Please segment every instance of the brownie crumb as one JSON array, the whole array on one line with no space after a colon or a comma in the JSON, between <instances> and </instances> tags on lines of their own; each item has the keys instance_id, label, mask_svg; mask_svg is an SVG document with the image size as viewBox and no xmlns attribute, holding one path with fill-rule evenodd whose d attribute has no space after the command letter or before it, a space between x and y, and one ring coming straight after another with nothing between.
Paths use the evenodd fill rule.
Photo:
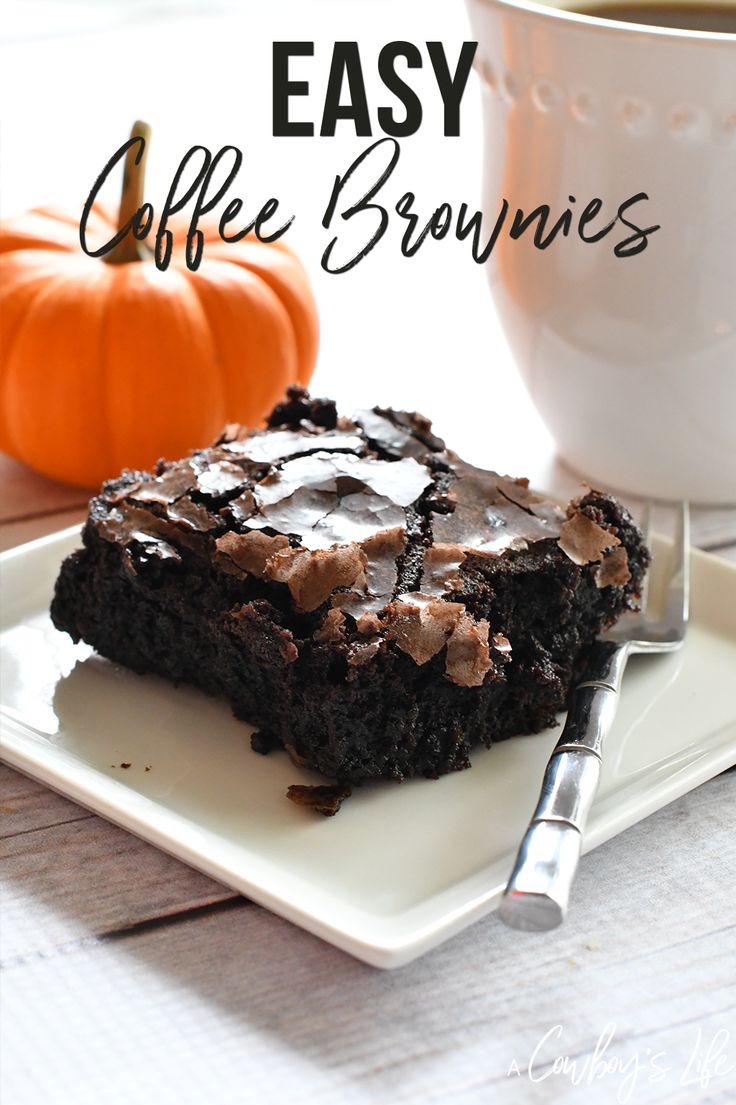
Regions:
<instances>
[{"instance_id":1,"label":"brownie crumb","mask_svg":"<svg viewBox=\"0 0 736 1105\"><path fill-rule=\"evenodd\" d=\"M335 429L337 422L337 413L335 400L317 398L312 399L306 389L298 385L287 388L287 400L275 406L268 419L267 424L269 428L284 427L298 429L302 422L310 422L315 426L330 430Z\"/></svg>"},{"instance_id":2,"label":"brownie crumb","mask_svg":"<svg viewBox=\"0 0 736 1105\"><path fill-rule=\"evenodd\" d=\"M273 733L264 729L255 731L251 736L250 741L251 747L253 751L265 756L276 748L279 747L280 743Z\"/></svg>"},{"instance_id":3,"label":"brownie crumb","mask_svg":"<svg viewBox=\"0 0 736 1105\"><path fill-rule=\"evenodd\" d=\"M123 769L128 769L132 766L130 762L122 762L118 765Z\"/></svg>"},{"instance_id":4,"label":"brownie crumb","mask_svg":"<svg viewBox=\"0 0 736 1105\"><path fill-rule=\"evenodd\" d=\"M309 808L322 815L328 817L333 816L339 811L344 800L351 796L352 790L350 786L336 784L319 786L303 785L289 785L287 792L287 797L296 804Z\"/></svg>"}]
</instances>

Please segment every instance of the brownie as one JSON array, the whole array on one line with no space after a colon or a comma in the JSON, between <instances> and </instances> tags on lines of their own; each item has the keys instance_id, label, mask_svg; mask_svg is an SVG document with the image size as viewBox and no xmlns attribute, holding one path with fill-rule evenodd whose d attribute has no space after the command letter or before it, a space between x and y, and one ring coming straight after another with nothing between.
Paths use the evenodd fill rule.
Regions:
<instances>
[{"instance_id":1,"label":"brownie","mask_svg":"<svg viewBox=\"0 0 736 1105\"><path fill-rule=\"evenodd\" d=\"M448 449L420 414L376 408L339 418L334 404L293 387L260 431L229 425L215 445L176 462L159 462L153 473L125 471L92 500L81 547L61 567L51 610L54 625L130 669L196 685L229 701L236 715L259 728L253 746L262 751L282 745L297 763L315 769L342 786L380 777L434 776L469 766L471 746L540 730L554 722L599 632L636 604L650 555L628 513L612 496L590 489L564 510L530 490L528 482L472 467Z\"/></svg>"}]
</instances>

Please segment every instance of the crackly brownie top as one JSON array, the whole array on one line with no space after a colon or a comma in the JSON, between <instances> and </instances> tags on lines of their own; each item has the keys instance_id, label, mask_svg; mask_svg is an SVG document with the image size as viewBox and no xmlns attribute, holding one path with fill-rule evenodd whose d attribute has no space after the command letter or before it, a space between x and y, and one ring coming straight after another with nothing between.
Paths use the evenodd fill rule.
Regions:
<instances>
[{"instance_id":1,"label":"crackly brownie top","mask_svg":"<svg viewBox=\"0 0 736 1105\"><path fill-rule=\"evenodd\" d=\"M128 473L106 485L92 507L90 521L103 539L123 545L124 567L134 576L151 564L175 564L188 554L207 560L218 572L286 588L296 613L314 614L313 641L344 648L352 666L366 663L390 642L421 665L445 649L445 675L458 685L475 686L492 677L508 659L510 643L483 619L475 619L454 596L461 586L460 569L468 557L497 557L551 540L578 566L594 562L598 586L623 585L629 578L627 555L618 538L572 504L566 512L529 490L528 482L475 468L460 459L432 433L429 421L419 414L376 408L339 418L333 401L314 399L295 386L271 414L266 429L251 431L230 424L213 446L172 463L160 462L154 474Z\"/></svg>"}]
</instances>

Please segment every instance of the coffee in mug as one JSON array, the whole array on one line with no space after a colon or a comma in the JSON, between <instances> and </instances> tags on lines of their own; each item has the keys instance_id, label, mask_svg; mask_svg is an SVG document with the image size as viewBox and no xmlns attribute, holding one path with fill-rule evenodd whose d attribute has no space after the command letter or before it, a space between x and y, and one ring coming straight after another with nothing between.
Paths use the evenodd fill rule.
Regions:
<instances>
[{"instance_id":1,"label":"coffee in mug","mask_svg":"<svg viewBox=\"0 0 736 1105\"><path fill-rule=\"evenodd\" d=\"M581 14L615 21L686 30L736 34L736 4L727 2L717 3L702 2L660 3L628 1L620 3L604 0L600 3L567 4L567 9Z\"/></svg>"}]
</instances>

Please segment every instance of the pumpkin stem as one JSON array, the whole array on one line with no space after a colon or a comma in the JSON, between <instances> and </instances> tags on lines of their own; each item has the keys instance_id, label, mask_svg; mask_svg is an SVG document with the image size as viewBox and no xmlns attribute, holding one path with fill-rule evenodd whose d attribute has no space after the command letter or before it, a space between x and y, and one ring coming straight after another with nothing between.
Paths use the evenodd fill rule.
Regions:
<instances>
[{"instance_id":1,"label":"pumpkin stem","mask_svg":"<svg viewBox=\"0 0 736 1105\"><path fill-rule=\"evenodd\" d=\"M136 121L131 131L131 138L138 137L143 138L145 143L142 151L139 143L135 143L127 150L124 163L122 191L117 222L118 233L127 224L144 202L144 188L146 161L152 128L146 122ZM118 264L147 260L150 256L150 251L144 243L135 238L131 229L104 258L107 263Z\"/></svg>"}]
</instances>

